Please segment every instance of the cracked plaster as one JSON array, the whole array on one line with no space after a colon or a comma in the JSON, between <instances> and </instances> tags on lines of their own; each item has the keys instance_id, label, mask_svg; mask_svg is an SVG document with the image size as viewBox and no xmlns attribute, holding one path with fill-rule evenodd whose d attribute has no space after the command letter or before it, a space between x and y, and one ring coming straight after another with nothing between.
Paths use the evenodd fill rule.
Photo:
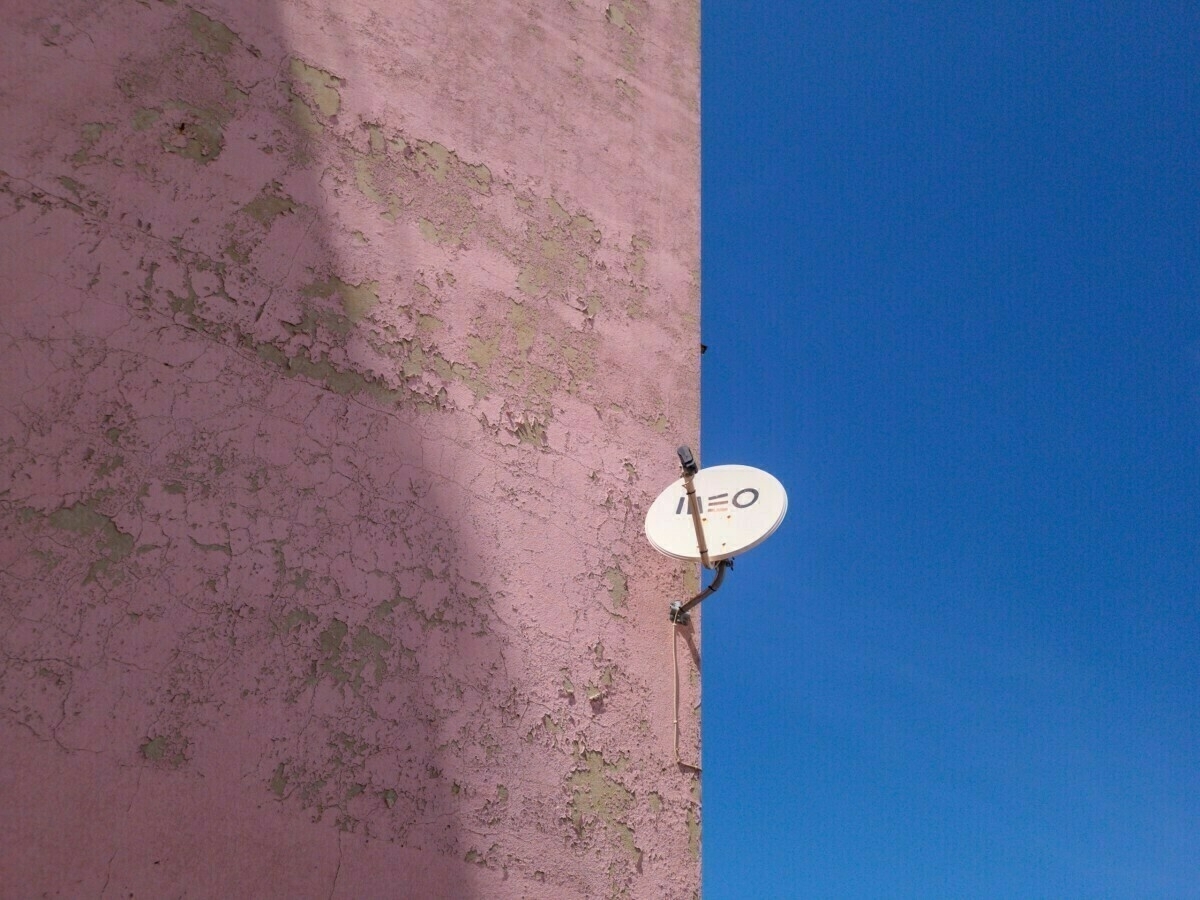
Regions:
<instances>
[{"instance_id":1,"label":"cracked plaster","mask_svg":"<svg viewBox=\"0 0 1200 900\"><path fill-rule=\"evenodd\" d=\"M503 3L484 12L456 3L259 4L55 0L11 13L0 50L0 100L10 115L0 146L0 580L0 805L23 811L0 822L0 868L23 895L371 896L402 882L424 897L689 897L698 890L699 795L695 774L674 764L666 606L695 576L651 553L640 535L642 509L673 473L673 445L698 431L698 11L694 3ZM698 751L696 669L685 657L683 747Z\"/></svg>"}]
</instances>

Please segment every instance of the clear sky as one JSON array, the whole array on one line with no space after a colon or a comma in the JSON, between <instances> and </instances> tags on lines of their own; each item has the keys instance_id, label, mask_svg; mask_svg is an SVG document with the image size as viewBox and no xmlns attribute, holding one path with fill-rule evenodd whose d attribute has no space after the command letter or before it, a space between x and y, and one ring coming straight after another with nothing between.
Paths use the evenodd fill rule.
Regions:
<instances>
[{"instance_id":1,"label":"clear sky","mask_svg":"<svg viewBox=\"0 0 1200 900\"><path fill-rule=\"evenodd\" d=\"M704 898L834 897L1200 898L1200 3L1192 2L754 2L715 0L703 4L703 465L740 462L772 470L790 490L790 515L775 537L740 559L722 591L704 603Z\"/></svg>"}]
</instances>

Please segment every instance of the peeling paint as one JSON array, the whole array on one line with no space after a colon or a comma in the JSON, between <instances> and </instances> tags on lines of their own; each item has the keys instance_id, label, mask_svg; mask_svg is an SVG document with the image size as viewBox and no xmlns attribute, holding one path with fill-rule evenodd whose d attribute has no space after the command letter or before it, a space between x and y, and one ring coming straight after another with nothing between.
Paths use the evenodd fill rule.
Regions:
<instances>
[{"instance_id":1,"label":"peeling paint","mask_svg":"<svg viewBox=\"0 0 1200 900\"><path fill-rule=\"evenodd\" d=\"M378 124L368 124L367 127L370 152L373 155L382 155L386 153L386 143L382 129Z\"/></svg>"},{"instance_id":2,"label":"peeling paint","mask_svg":"<svg viewBox=\"0 0 1200 900\"><path fill-rule=\"evenodd\" d=\"M628 4L622 3L610 5L606 7L605 14L607 21L630 34L634 34L634 29L627 17Z\"/></svg>"},{"instance_id":3,"label":"peeling paint","mask_svg":"<svg viewBox=\"0 0 1200 900\"><path fill-rule=\"evenodd\" d=\"M272 182L253 200L242 207L242 212L264 226L270 226L277 217L293 213L296 209L296 205L292 198L283 193L278 182Z\"/></svg>"},{"instance_id":4,"label":"peeling paint","mask_svg":"<svg viewBox=\"0 0 1200 900\"><path fill-rule=\"evenodd\" d=\"M151 763L161 763L177 769L187 761L186 753L189 742L177 735L158 735L152 738L148 738L139 746L139 752L144 760Z\"/></svg>"},{"instance_id":5,"label":"peeling paint","mask_svg":"<svg viewBox=\"0 0 1200 900\"><path fill-rule=\"evenodd\" d=\"M606 570L604 576L608 584L608 592L610 600L614 609L620 609L626 605L627 592L627 580L625 574L618 568L614 567Z\"/></svg>"},{"instance_id":6,"label":"peeling paint","mask_svg":"<svg viewBox=\"0 0 1200 900\"><path fill-rule=\"evenodd\" d=\"M288 779L285 770L285 765L281 762L276 767L268 786L271 792L277 797L282 798L288 785Z\"/></svg>"},{"instance_id":7,"label":"peeling paint","mask_svg":"<svg viewBox=\"0 0 1200 900\"><path fill-rule=\"evenodd\" d=\"M341 97L339 90L342 80L326 70L313 66L301 59L293 57L289 62L289 71L293 80L301 89L303 95L310 99L315 106L316 111L326 118L336 115L340 109Z\"/></svg>"},{"instance_id":8,"label":"peeling paint","mask_svg":"<svg viewBox=\"0 0 1200 900\"><path fill-rule=\"evenodd\" d=\"M227 113L219 108L195 106L190 104L171 104L169 108L172 112L170 125L161 138L162 149L203 164L211 163L221 155L225 145L224 127L229 118Z\"/></svg>"},{"instance_id":9,"label":"peeling paint","mask_svg":"<svg viewBox=\"0 0 1200 900\"><path fill-rule=\"evenodd\" d=\"M290 90L288 109L292 120L301 132L309 136L320 136L324 131L324 126L319 120L302 95Z\"/></svg>"},{"instance_id":10,"label":"peeling paint","mask_svg":"<svg viewBox=\"0 0 1200 900\"><path fill-rule=\"evenodd\" d=\"M99 558L92 561L83 582L85 585L94 581L109 570L111 566L122 561L133 552L135 545L135 536L119 529L111 518L98 512L92 503L83 502L58 510L48 516L47 521L54 528L92 537L100 554Z\"/></svg>"},{"instance_id":11,"label":"peeling paint","mask_svg":"<svg viewBox=\"0 0 1200 900\"><path fill-rule=\"evenodd\" d=\"M700 859L700 823L698 815L694 809L689 809L687 813L686 824L688 836L688 851L696 859Z\"/></svg>"},{"instance_id":12,"label":"peeling paint","mask_svg":"<svg viewBox=\"0 0 1200 900\"><path fill-rule=\"evenodd\" d=\"M584 754L582 768L573 772L568 781L571 792L569 816L577 834L582 837L596 821L603 826L636 864L640 866L643 851L637 847L635 831L623 819L629 815L635 803L634 794L614 779L621 767L606 762L600 752L589 751Z\"/></svg>"},{"instance_id":13,"label":"peeling paint","mask_svg":"<svg viewBox=\"0 0 1200 900\"><path fill-rule=\"evenodd\" d=\"M187 26L198 46L206 53L221 55L226 55L230 53L233 46L238 40L237 36L225 25L193 9L188 12Z\"/></svg>"},{"instance_id":14,"label":"peeling paint","mask_svg":"<svg viewBox=\"0 0 1200 900\"><path fill-rule=\"evenodd\" d=\"M397 17L378 4L248 9L229 3L140 2L74 9L56 0L10 17L11 118L39 125L14 131L0 182L0 233L23 253L11 261L11 303L0 308L0 376L13 402L1 402L0 591L12 615L0 633L2 764L34 830L0 848L0 868L20 895L223 893L268 883L281 894L386 895L402 862L413 895L685 897L698 888L699 808L694 776L673 766L657 601L686 594L687 566L645 565L638 504L697 426L698 172L696 9L653 12L640 0L538 7L498 42L488 14L416 7ZM681 654L681 743L691 756L699 745L697 664ZM215 851L248 835L295 853L249 855L244 869L208 865Z\"/></svg>"},{"instance_id":15,"label":"peeling paint","mask_svg":"<svg viewBox=\"0 0 1200 900\"><path fill-rule=\"evenodd\" d=\"M356 284L346 282L335 276L323 281L315 281L303 287L300 292L305 296L327 298L335 294L339 296L347 320L352 324L360 321L379 303L378 281L363 282Z\"/></svg>"}]
</instances>

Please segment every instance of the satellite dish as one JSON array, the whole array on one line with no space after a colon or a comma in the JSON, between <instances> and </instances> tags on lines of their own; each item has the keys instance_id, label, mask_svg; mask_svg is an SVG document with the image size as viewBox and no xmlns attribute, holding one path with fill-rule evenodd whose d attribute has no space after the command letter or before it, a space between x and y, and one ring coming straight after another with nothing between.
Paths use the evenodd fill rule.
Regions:
<instances>
[{"instance_id":1,"label":"satellite dish","mask_svg":"<svg viewBox=\"0 0 1200 900\"><path fill-rule=\"evenodd\" d=\"M745 465L720 465L688 472L685 462L685 474L659 494L647 513L645 527L647 537L654 549L678 560L701 561L704 556L700 546L701 532L707 547L707 561L720 562L757 546L775 532L784 519L787 508L787 496L783 485L770 473ZM689 480L693 483L699 519L698 527L689 506L687 489Z\"/></svg>"}]
</instances>

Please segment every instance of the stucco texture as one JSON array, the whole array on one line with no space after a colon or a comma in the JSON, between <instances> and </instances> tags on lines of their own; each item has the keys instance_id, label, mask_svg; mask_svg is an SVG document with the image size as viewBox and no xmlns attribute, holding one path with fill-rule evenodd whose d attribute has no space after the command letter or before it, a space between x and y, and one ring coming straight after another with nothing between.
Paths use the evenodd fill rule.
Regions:
<instances>
[{"instance_id":1,"label":"stucco texture","mask_svg":"<svg viewBox=\"0 0 1200 900\"><path fill-rule=\"evenodd\" d=\"M0 715L0 895L8 897L692 897L699 888L699 773L676 761L668 604L694 590L695 570L653 554L640 532L645 508L676 473L673 446L698 434L698 7L690 0L213 2L2 0L0 42ZM679 637L681 756L698 755L698 640L694 631Z\"/></svg>"}]
</instances>

